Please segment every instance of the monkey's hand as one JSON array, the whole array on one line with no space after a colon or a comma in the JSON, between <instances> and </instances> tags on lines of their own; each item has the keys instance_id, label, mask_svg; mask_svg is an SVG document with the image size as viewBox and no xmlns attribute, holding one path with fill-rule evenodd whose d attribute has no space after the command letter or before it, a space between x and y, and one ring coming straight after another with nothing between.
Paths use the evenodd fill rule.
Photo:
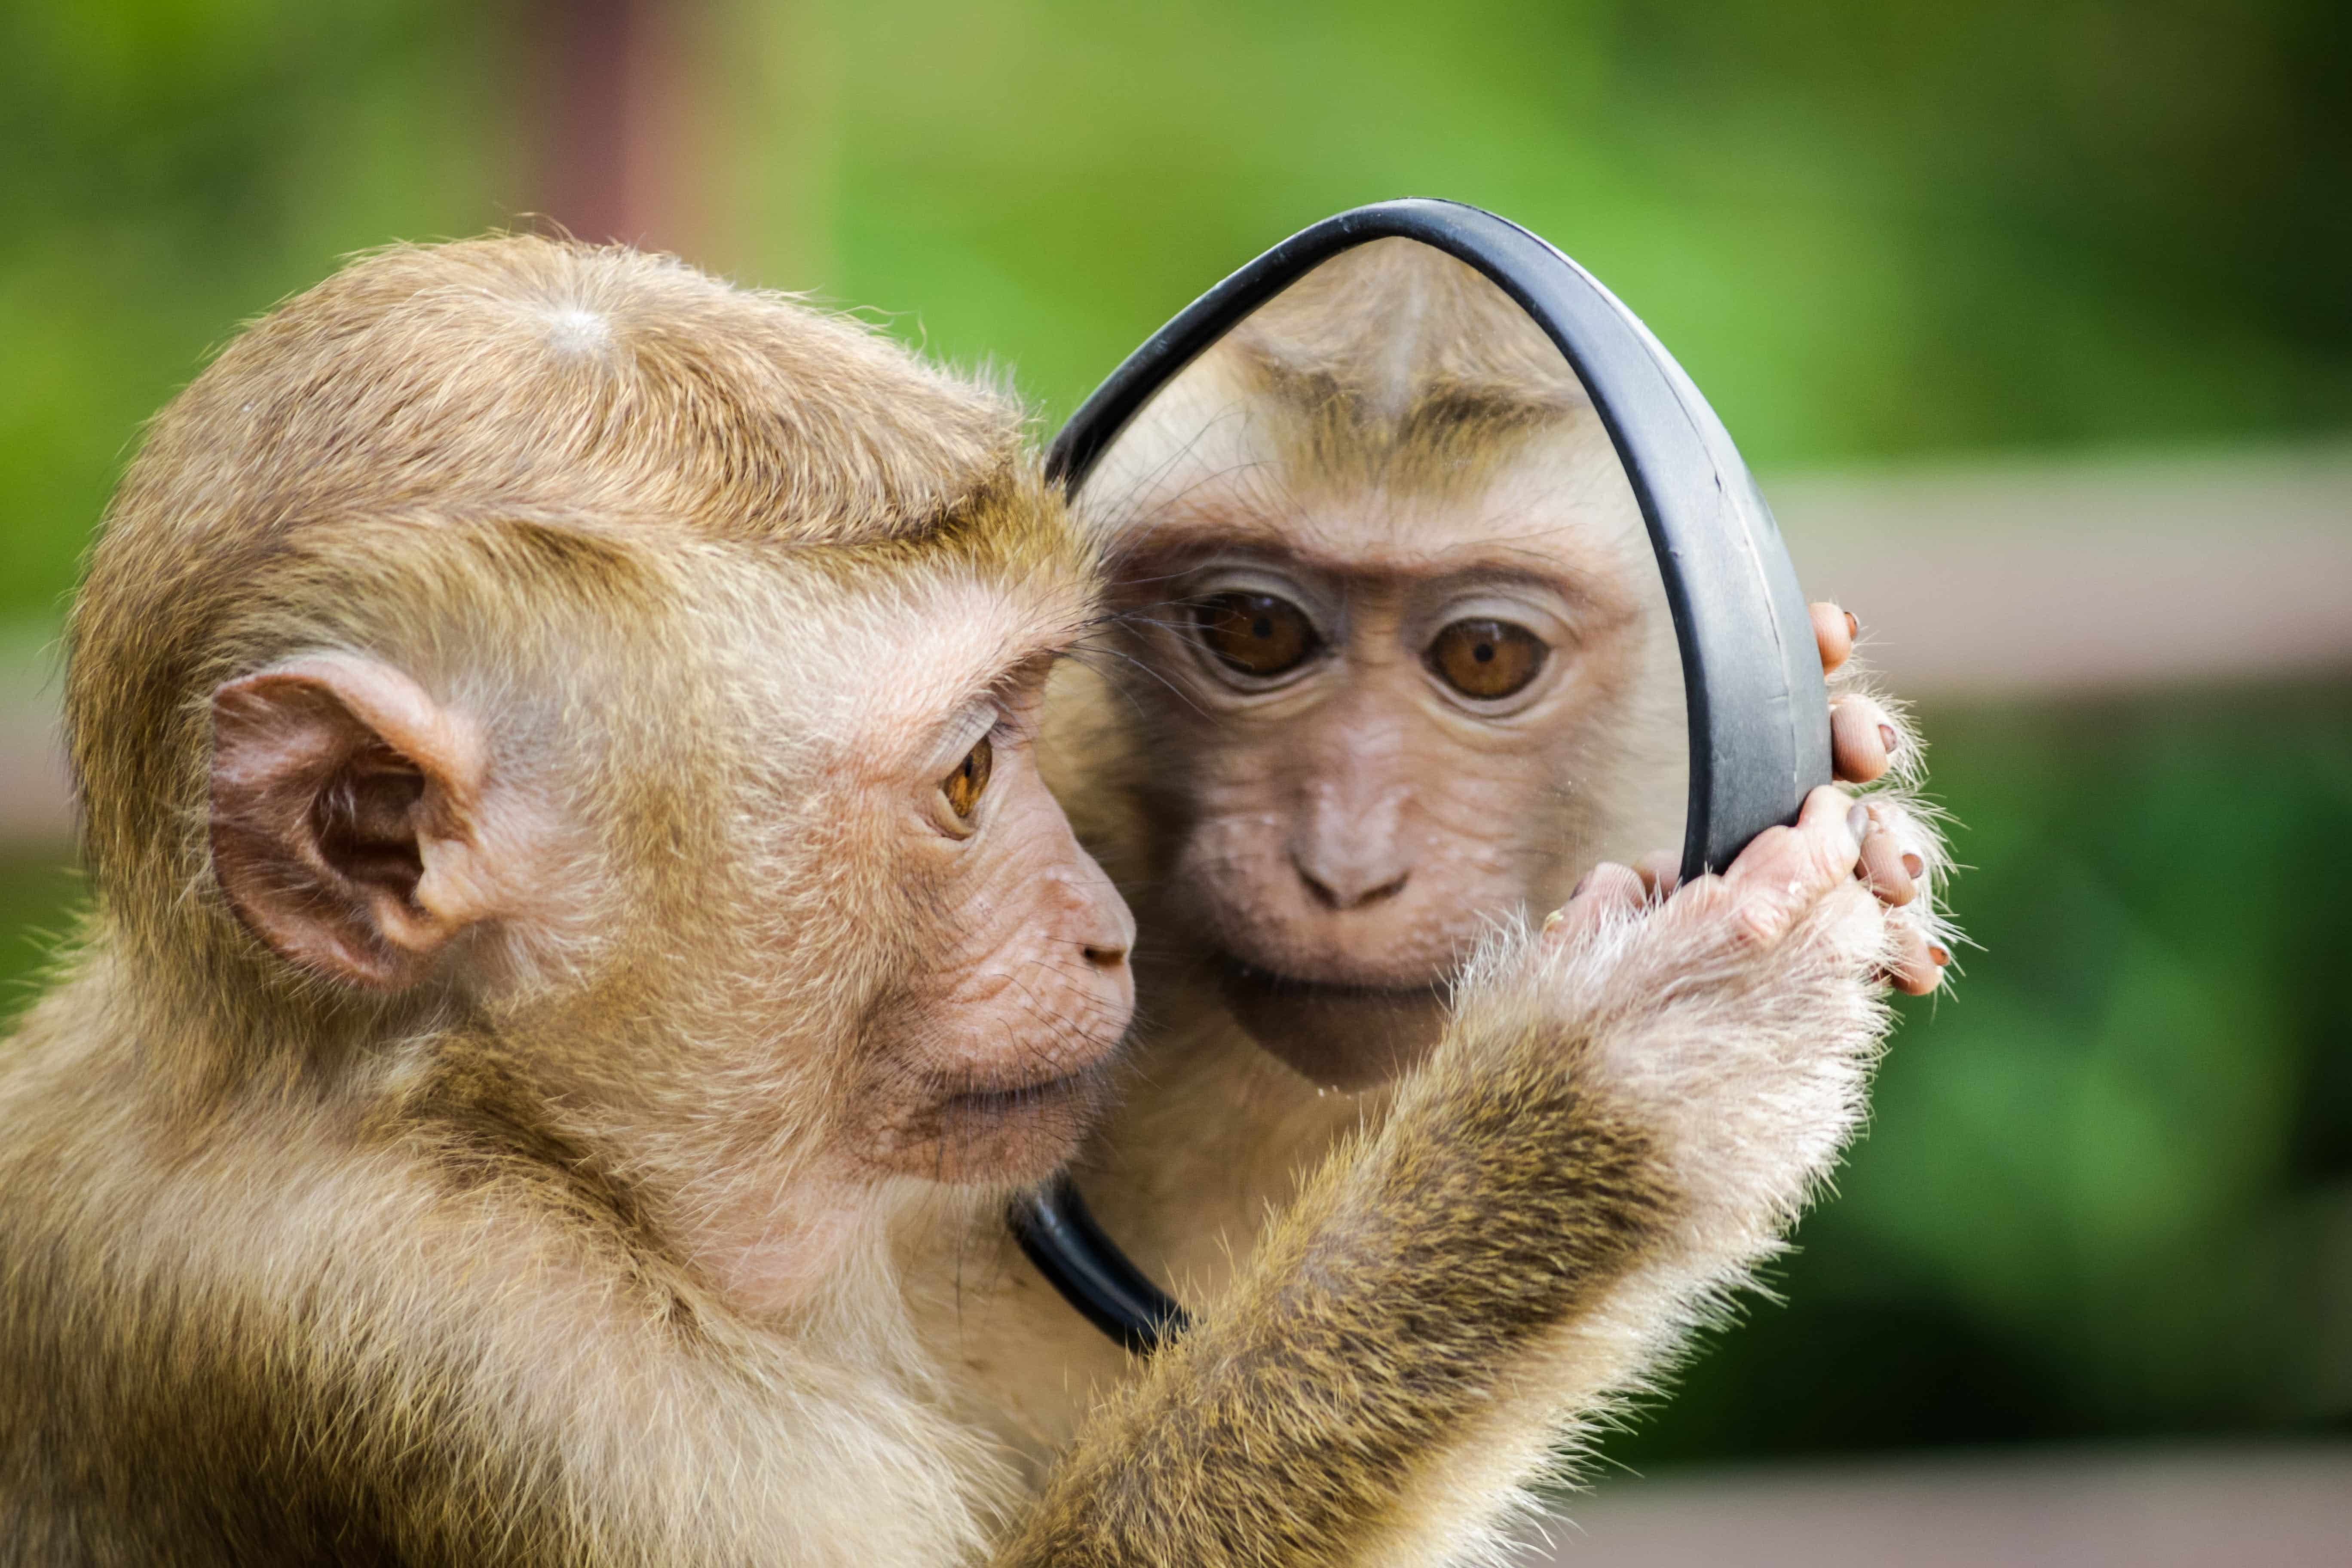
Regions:
<instances>
[{"instance_id":1,"label":"monkey's hand","mask_svg":"<svg viewBox=\"0 0 2352 1568\"><path fill-rule=\"evenodd\" d=\"M1808 606L1830 698L1832 773L1839 782L1856 786L1869 810L1860 874L1895 914L1882 973L1892 985L1915 995L1936 991L1953 955L1957 936L1942 905L1951 865L1941 826L1944 813L1924 796L1925 746L1906 704L1889 694L1865 662L1853 657L1861 624L1834 603L1820 602ZM1662 851L1635 864L1643 883L1657 891L1672 888L1679 868L1680 852Z\"/></svg>"},{"instance_id":2,"label":"monkey's hand","mask_svg":"<svg viewBox=\"0 0 2352 1568\"><path fill-rule=\"evenodd\" d=\"M1873 827L1863 846L1864 874L1885 903L1903 911L1893 920L1886 977L1898 988L1916 995L1935 991L1953 953L1955 934L1943 912L1942 893L1951 863L1940 827L1941 812L1923 797L1925 747L1905 705L1886 693L1865 662L1853 657L1861 628L1857 618L1832 603L1809 606L1830 697L1833 775L1842 782L1864 786Z\"/></svg>"},{"instance_id":3,"label":"monkey's hand","mask_svg":"<svg viewBox=\"0 0 2352 1568\"><path fill-rule=\"evenodd\" d=\"M1619 1107L1649 1132L1683 1205L1682 1244L1759 1257L1825 1173L1859 1119L1868 1069L1888 1021L1876 982L1902 963L1908 933L1887 895L1868 879L1872 851L1887 838L1866 805L1834 785L1809 796L1796 826L1769 829L1726 871L1658 895L1629 868L1601 866L1537 934L1495 943L1463 981L1448 1071L1529 1077L1559 1072Z\"/></svg>"}]
</instances>

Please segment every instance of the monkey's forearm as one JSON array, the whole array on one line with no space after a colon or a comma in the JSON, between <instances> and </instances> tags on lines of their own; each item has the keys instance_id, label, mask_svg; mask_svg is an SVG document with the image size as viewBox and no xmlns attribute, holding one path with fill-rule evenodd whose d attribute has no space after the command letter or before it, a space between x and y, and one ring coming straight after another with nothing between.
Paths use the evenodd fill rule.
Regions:
<instances>
[{"instance_id":1,"label":"monkey's forearm","mask_svg":"<svg viewBox=\"0 0 2352 1568\"><path fill-rule=\"evenodd\" d=\"M1677 1206L1640 1127L1572 1081L1505 1078L1450 1087L1435 1115L1402 1113L1361 1152L1334 1160L1208 1319L1091 1426L1005 1562L1022 1563L1312 1563L1346 1562L1403 1497L1417 1466L1475 1417L1512 1358L1626 1269Z\"/></svg>"},{"instance_id":2,"label":"monkey's forearm","mask_svg":"<svg viewBox=\"0 0 2352 1568\"><path fill-rule=\"evenodd\" d=\"M1409 1547L1445 1554L1492 1527L1576 1415L1639 1382L1703 1306L1765 1251L1850 1131L1883 1016L1854 964L1800 953L1707 952L1655 917L1604 934L1590 952L1545 959L1525 942L1475 981L1445 1043L1409 1084L1380 1132L1332 1158L1200 1325L1097 1415L1003 1559L1009 1563L1343 1563L1385 1560Z\"/></svg>"}]
</instances>

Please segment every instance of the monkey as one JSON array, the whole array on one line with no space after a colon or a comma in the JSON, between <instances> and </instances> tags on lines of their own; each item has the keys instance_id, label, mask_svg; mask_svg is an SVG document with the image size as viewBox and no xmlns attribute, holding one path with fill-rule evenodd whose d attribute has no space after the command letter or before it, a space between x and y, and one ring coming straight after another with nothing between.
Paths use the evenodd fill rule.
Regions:
<instances>
[{"instance_id":1,"label":"monkey","mask_svg":"<svg viewBox=\"0 0 2352 1568\"><path fill-rule=\"evenodd\" d=\"M1046 682L1099 616L1099 565L993 385L934 368L856 324L625 248L511 237L376 252L249 325L153 422L106 516L70 617L66 710L92 905L0 1064L0 1563L1364 1563L1489 1528L1562 1405L1562 1337L1662 1333L1659 1316L1595 1319L1631 1290L1695 1311L1764 1253L1850 1133L1880 1023L1871 977L1889 932L1854 873L1866 836L1842 793L1656 909L1597 879L1546 925L1496 934L1391 1115L1333 1161L1186 1340L1127 1384L1034 1481L968 1402L923 1321L906 1260L990 1233L1008 1195L1066 1165L1102 1108L1133 1010L1133 918L1046 788L1038 753ZM1662 1003L1661 967L1717 958Z\"/></svg>"},{"instance_id":2,"label":"monkey","mask_svg":"<svg viewBox=\"0 0 2352 1568\"><path fill-rule=\"evenodd\" d=\"M79 943L5 1048L0 1160L2 1557L12 1562L936 1561L978 1551L992 1485L984 1448L930 1410L874 1253L895 1206L1051 1171L1088 1114L1129 1012L1129 916L1038 782L1029 744L1044 666L1090 613L1087 560L1019 452L1017 422L988 388L932 372L857 327L631 253L517 238L379 254L279 309L236 340L153 426L112 507L70 621L68 722L96 909Z\"/></svg>"},{"instance_id":3,"label":"monkey","mask_svg":"<svg viewBox=\"0 0 2352 1568\"><path fill-rule=\"evenodd\" d=\"M1588 392L1542 330L1481 273L1432 247L1391 238L1342 252L1259 309L1163 388L1107 450L1077 500L1110 552L1116 619L1105 658L1064 668L1049 700L1047 769L1080 834L1136 908L1141 1036L1126 1074L1131 1087L1078 1163L1079 1186L1111 1236L1187 1303L1220 1300L1274 1211L1294 1203L1327 1152L1381 1120L1444 1029L1462 963L1491 923L1555 908L1588 875L1621 891L1629 873L1654 902L1673 890L1686 785L1685 715L1672 619L1635 497ZM1859 626L1835 605L1814 604L1810 617L1831 691L1835 776L1868 785L1859 874L1890 912L1885 979L1913 994L1936 988L1955 940L1938 908L1948 860L1920 787L1924 745L1852 654ZM1137 1365L1059 1301L1024 1258L1002 1245L958 1266L930 1302L937 1335L961 1345L968 1396L1035 1468ZM1581 1370L1595 1404L1567 1412L1562 1430L1591 1423L1612 1392L1649 1385L1672 1332L1634 1355L1607 1341Z\"/></svg>"}]
</instances>

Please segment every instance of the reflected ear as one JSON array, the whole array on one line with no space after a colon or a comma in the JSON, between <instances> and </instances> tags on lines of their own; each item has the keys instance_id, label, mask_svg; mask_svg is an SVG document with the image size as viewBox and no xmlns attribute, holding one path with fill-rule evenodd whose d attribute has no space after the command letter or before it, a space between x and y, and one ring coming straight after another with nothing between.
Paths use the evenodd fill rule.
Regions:
<instances>
[{"instance_id":1,"label":"reflected ear","mask_svg":"<svg viewBox=\"0 0 2352 1568\"><path fill-rule=\"evenodd\" d=\"M493 912L485 891L497 885L479 829L484 749L473 724L437 703L407 676L382 662L356 656L325 655L298 659L222 685L214 694L209 844L215 874L239 919L283 956L312 971L373 989L397 991L423 978L452 936Z\"/></svg>"}]
</instances>

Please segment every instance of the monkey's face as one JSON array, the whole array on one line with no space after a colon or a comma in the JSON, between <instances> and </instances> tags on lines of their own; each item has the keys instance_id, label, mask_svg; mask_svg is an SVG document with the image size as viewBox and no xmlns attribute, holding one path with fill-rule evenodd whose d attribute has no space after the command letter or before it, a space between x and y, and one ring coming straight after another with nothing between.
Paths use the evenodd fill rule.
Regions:
<instances>
[{"instance_id":1,"label":"monkey's face","mask_svg":"<svg viewBox=\"0 0 2352 1568\"><path fill-rule=\"evenodd\" d=\"M1630 761L1640 756L1656 645L1634 554L1598 548L1574 530L1512 521L1517 488L1506 484L1486 496L1440 508L1305 494L1274 539L1257 520L1208 507L1160 529L1122 571L1134 655L1157 678L1126 682L1162 741L1149 767L1159 825L1154 881L1188 947L1216 965L1235 1014L1258 1039L1318 1081L1349 1086L1383 1076L1435 1038L1444 984L1494 918L1558 902L1615 829ZM1657 778L1678 818L1680 774Z\"/></svg>"},{"instance_id":2,"label":"monkey's face","mask_svg":"<svg viewBox=\"0 0 2352 1568\"><path fill-rule=\"evenodd\" d=\"M1086 1130L1133 1008L1129 911L1043 784L1033 752L1041 689L1052 660L1088 614L1083 586L1041 566L1029 584L992 582L971 570L906 569L899 580L849 592L820 568L793 581L765 561L709 566L635 657L533 679L530 704L446 699L391 662L355 655L310 655L226 684L215 697L214 858L233 909L256 934L310 973L383 994L472 994L561 1096L618 1123L677 1127L734 1151L719 1163L739 1176L814 1162L836 1181L908 1173L959 1183L1033 1179L1064 1162ZM545 711L564 712L569 742L547 746Z\"/></svg>"},{"instance_id":3,"label":"monkey's face","mask_svg":"<svg viewBox=\"0 0 2352 1568\"><path fill-rule=\"evenodd\" d=\"M820 849L794 873L824 889L840 929L874 929L874 947L837 967L872 977L846 1024L847 1088L830 1142L853 1169L963 1183L1034 1180L1066 1162L1100 1110L1111 1063L1133 1013L1132 918L1108 877L1080 845L1041 776L1034 750L1043 689L1056 650L1038 627L1060 634L1078 607L963 583L913 595L920 630L897 629L836 670L853 700L835 703L814 773L824 823L812 835Z\"/></svg>"},{"instance_id":4,"label":"monkey's face","mask_svg":"<svg viewBox=\"0 0 2352 1568\"><path fill-rule=\"evenodd\" d=\"M1034 751L1042 665L958 711L941 731L943 742L906 781L915 800L900 866L911 964L869 1012L849 1113L848 1147L877 1168L954 1182L1031 1180L1048 1174L1072 1154L1102 1105L1109 1065L1129 1025L1135 999L1128 958L1135 930L1125 903L1079 843L1040 776Z\"/></svg>"}]
</instances>

